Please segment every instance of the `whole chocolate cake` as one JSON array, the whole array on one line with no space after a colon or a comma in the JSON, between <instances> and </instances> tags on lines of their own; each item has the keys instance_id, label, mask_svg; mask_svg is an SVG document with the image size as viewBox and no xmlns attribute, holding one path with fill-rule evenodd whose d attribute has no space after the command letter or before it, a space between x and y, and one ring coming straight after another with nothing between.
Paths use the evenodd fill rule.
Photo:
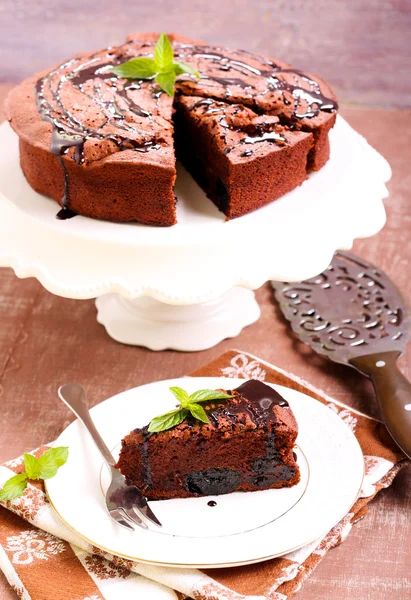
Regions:
<instances>
[{"instance_id":1,"label":"whole chocolate cake","mask_svg":"<svg viewBox=\"0 0 411 600\"><path fill-rule=\"evenodd\" d=\"M149 433L148 427L134 430L123 439L119 460L117 465L129 483L137 485L148 498L152 500L223 494L235 491L252 491L293 486L299 482L300 474L293 451L298 431L296 420L286 400L268 385L256 380L250 380L235 390L229 391L233 398L221 402L213 401L204 407L209 420L207 424L190 417L174 427L157 433Z\"/></svg>"},{"instance_id":2,"label":"whole chocolate cake","mask_svg":"<svg viewBox=\"0 0 411 600\"><path fill-rule=\"evenodd\" d=\"M238 217L270 202L301 184L310 171L320 169L329 158L328 132L335 122L337 107L336 96L329 85L317 77L303 73L280 61L240 50L230 50L169 33L176 59L198 69L201 78L185 75L178 77L174 99L163 92L153 80L131 80L116 76L110 68L135 57L152 56L158 33L138 33L129 37L125 44L96 52L76 55L64 63L25 80L8 95L5 107L7 117L20 139L20 157L22 169L29 183L35 190L56 200L62 206L61 219L77 214L112 221L131 221L166 226L176 223L174 135L177 156L220 209L230 218Z\"/></svg>"}]
</instances>

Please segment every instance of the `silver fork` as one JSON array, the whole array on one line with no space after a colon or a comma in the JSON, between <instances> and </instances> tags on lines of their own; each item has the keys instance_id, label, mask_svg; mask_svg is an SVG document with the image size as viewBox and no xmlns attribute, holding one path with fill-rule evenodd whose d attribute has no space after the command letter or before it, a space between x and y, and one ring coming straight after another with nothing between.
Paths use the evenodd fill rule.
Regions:
<instances>
[{"instance_id":1,"label":"silver fork","mask_svg":"<svg viewBox=\"0 0 411 600\"><path fill-rule=\"evenodd\" d=\"M87 404L87 392L81 384L67 384L59 387L58 394L61 399L85 426L103 457L110 471L111 477L111 482L106 495L106 503L107 509L112 519L125 528L134 530L133 525L137 525L148 530L147 524L140 518L143 516L157 526L162 526L160 522L150 508L145 497L136 486L127 485L124 477L119 470L115 468L115 460L96 428L91 418Z\"/></svg>"}]
</instances>

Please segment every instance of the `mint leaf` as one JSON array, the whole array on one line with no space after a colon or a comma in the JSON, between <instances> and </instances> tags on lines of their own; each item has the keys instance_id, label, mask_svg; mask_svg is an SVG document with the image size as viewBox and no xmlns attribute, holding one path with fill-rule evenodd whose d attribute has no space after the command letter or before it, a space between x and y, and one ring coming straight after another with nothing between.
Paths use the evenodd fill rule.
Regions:
<instances>
[{"instance_id":1,"label":"mint leaf","mask_svg":"<svg viewBox=\"0 0 411 600\"><path fill-rule=\"evenodd\" d=\"M233 396L229 395L224 392L217 390L206 389L202 390L198 390L189 396L190 402L204 402L214 400L221 400L233 398Z\"/></svg>"},{"instance_id":2,"label":"mint leaf","mask_svg":"<svg viewBox=\"0 0 411 600\"><path fill-rule=\"evenodd\" d=\"M164 92L173 98L176 79L176 76L184 73L193 75L199 78L201 74L193 67L183 62L173 61L174 55L172 45L166 34L162 33L157 41L154 52L154 59L147 57L138 57L129 60L124 63L111 68L111 71L120 77L132 79L151 79L154 77L156 82Z\"/></svg>"},{"instance_id":3,"label":"mint leaf","mask_svg":"<svg viewBox=\"0 0 411 600\"><path fill-rule=\"evenodd\" d=\"M174 96L174 90L176 78L176 73L172 70L158 73L155 79L156 83L159 85L162 90L172 97Z\"/></svg>"},{"instance_id":4,"label":"mint leaf","mask_svg":"<svg viewBox=\"0 0 411 600\"><path fill-rule=\"evenodd\" d=\"M206 423L210 423L205 411L200 404L196 403L212 400L222 400L234 397L222 391L206 389L197 391L190 395L183 389L174 385L170 390L181 405L181 407L160 416L153 418L148 427L148 432L158 432L170 429L179 424L187 417L190 412L194 418Z\"/></svg>"},{"instance_id":5,"label":"mint leaf","mask_svg":"<svg viewBox=\"0 0 411 600\"><path fill-rule=\"evenodd\" d=\"M169 39L168 38L165 33L162 33L157 41L155 48L154 55L154 60L156 64L157 71L161 71L169 67L173 61L174 54L173 53L173 49Z\"/></svg>"},{"instance_id":6,"label":"mint leaf","mask_svg":"<svg viewBox=\"0 0 411 600\"><path fill-rule=\"evenodd\" d=\"M195 68L188 64L181 62L173 62L174 72L178 75L186 73L186 74L190 74L194 75L198 78L200 78L200 74L199 73Z\"/></svg>"},{"instance_id":7,"label":"mint leaf","mask_svg":"<svg viewBox=\"0 0 411 600\"><path fill-rule=\"evenodd\" d=\"M41 468L39 462L37 458L29 454L24 453L24 462L26 474L28 479L36 480L39 479Z\"/></svg>"},{"instance_id":8,"label":"mint leaf","mask_svg":"<svg viewBox=\"0 0 411 600\"><path fill-rule=\"evenodd\" d=\"M47 479L53 477L57 472L58 468L66 462L68 457L68 447L58 447L47 450L39 459L27 453L24 454L24 461L26 472L21 474L15 475L6 482L0 492L0 501L4 502L18 497L22 495L27 485L27 479L35 480L42 479Z\"/></svg>"},{"instance_id":9,"label":"mint leaf","mask_svg":"<svg viewBox=\"0 0 411 600\"><path fill-rule=\"evenodd\" d=\"M44 453L38 460L38 462L40 469L40 473L39 477L42 479L48 479L54 477L61 466L65 464L68 458L68 447L57 447L55 448L51 448Z\"/></svg>"},{"instance_id":10,"label":"mint leaf","mask_svg":"<svg viewBox=\"0 0 411 600\"><path fill-rule=\"evenodd\" d=\"M0 492L0 501L5 502L9 500L12 500L22 495L27 485L26 481L27 477L26 473L17 474L8 480L7 480Z\"/></svg>"},{"instance_id":11,"label":"mint leaf","mask_svg":"<svg viewBox=\"0 0 411 600\"><path fill-rule=\"evenodd\" d=\"M205 423L209 423L209 420L206 413L202 407L198 404L193 403L188 406L188 409L193 417Z\"/></svg>"},{"instance_id":12,"label":"mint leaf","mask_svg":"<svg viewBox=\"0 0 411 600\"><path fill-rule=\"evenodd\" d=\"M135 58L128 61L111 69L114 73L120 77L135 79L147 79L155 76L158 71L155 61L153 59L145 57L138 57L140 58Z\"/></svg>"},{"instance_id":13,"label":"mint leaf","mask_svg":"<svg viewBox=\"0 0 411 600\"><path fill-rule=\"evenodd\" d=\"M179 387L170 387L170 390L178 401L179 401L183 408L187 406L190 402L190 398L187 392L183 389Z\"/></svg>"},{"instance_id":14,"label":"mint leaf","mask_svg":"<svg viewBox=\"0 0 411 600\"><path fill-rule=\"evenodd\" d=\"M183 421L186 417L188 413L188 409L180 408L173 411L167 413L158 417L153 418L149 425L148 430L150 432L158 432L162 431L167 430L177 425Z\"/></svg>"}]
</instances>

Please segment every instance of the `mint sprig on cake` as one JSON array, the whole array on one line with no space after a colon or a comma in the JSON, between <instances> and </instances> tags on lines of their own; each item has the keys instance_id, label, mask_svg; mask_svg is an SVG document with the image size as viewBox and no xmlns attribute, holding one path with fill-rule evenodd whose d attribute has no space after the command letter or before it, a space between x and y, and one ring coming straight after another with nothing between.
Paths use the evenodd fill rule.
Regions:
<instances>
[{"instance_id":1,"label":"mint sprig on cake","mask_svg":"<svg viewBox=\"0 0 411 600\"><path fill-rule=\"evenodd\" d=\"M139 57L131 59L113 68L112 71L120 77L131 79L137 79L144 80L153 78L162 90L172 97L174 96L175 86L177 76L183 74L188 74L200 78L199 72L189 64L174 60L174 52L170 41L166 34L162 33L158 39L154 51L154 57Z\"/></svg>"}]
</instances>

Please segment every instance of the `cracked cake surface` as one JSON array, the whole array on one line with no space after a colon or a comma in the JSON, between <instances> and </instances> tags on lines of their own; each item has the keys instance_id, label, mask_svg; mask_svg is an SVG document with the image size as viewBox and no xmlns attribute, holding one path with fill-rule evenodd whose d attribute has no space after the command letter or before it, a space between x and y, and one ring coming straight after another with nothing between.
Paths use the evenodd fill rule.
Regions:
<instances>
[{"instance_id":1,"label":"cracked cake surface","mask_svg":"<svg viewBox=\"0 0 411 600\"><path fill-rule=\"evenodd\" d=\"M113 221L131 221L166 226L176 223L176 200L174 194L176 154L217 206L230 218L241 216L281 196L302 183L310 171L320 169L329 158L328 132L334 124L338 107L335 95L329 84L317 77L300 72L284 62L244 51L226 49L174 34L169 34L176 60L185 62L199 70L200 79L187 75L178 77L174 99L163 92L153 80L131 80L118 77L109 69L137 56L152 56L158 33L137 33L128 37L124 44L95 52L78 54L59 65L28 78L10 92L5 104L7 118L20 139L20 160L24 175L35 190L56 200L63 208L62 217L77 214Z\"/></svg>"},{"instance_id":2,"label":"cracked cake surface","mask_svg":"<svg viewBox=\"0 0 411 600\"><path fill-rule=\"evenodd\" d=\"M172 429L150 434L147 427L134 430L123 439L119 460L116 466L120 469L129 484L136 484L148 498L152 500L223 494L235 491L255 491L273 488L290 487L298 483L300 474L295 455L293 451L298 433L298 426L288 402L271 387L257 380L251 380L228 392L235 397L229 400L208 402L204 407L209 419L209 425L189 417Z\"/></svg>"}]
</instances>

